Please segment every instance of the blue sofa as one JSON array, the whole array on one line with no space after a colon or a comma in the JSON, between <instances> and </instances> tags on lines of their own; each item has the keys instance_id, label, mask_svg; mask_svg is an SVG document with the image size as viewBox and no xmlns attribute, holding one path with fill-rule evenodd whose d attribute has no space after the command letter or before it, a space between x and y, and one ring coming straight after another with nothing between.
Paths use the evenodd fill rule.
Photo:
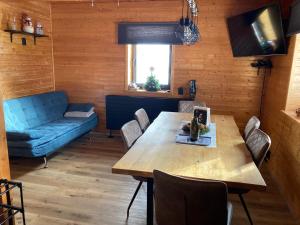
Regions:
<instances>
[{"instance_id":1,"label":"blue sofa","mask_svg":"<svg viewBox=\"0 0 300 225\"><path fill-rule=\"evenodd\" d=\"M78 110L86 108L87 104L68 104L68 100L66 94L63 92L51 92L48 93L8 100L3 103L4 109L5 123L10 157L11 156L30 157L46 157L73 140L88 132L97 126L98 120L96 113L87 118L65 118L64 115L69 107L75 108Z\"/></svg>"}]
</instances>

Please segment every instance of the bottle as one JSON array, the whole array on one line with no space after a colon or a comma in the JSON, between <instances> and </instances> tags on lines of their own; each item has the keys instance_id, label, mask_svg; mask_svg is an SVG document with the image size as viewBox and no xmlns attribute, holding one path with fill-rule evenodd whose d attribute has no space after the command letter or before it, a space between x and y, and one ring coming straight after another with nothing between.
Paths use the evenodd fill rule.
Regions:
<instances>
[{"instance_id":1,"label":"bottle","mask_svg":"<svg viewBox=\"0 0 300 225\"><path fill-rule=\"evenodd\" d=\"M196 80L190 80L189 83L189 91L190 97L193 101L195 99L197 90L196 85Z\"/></svg>"},{"instance_id":2,"label":"bottle","mask_svg":"<svg viewBox=\"0 0 300 225\"><path fill-rule=\"evenodd\" d=\"M194 117L191 122L190 136L190 140L192 141L196 141L198 140L199 130L198 120L199 114L199 110L195 109L194 112Z\"/></svg>"},{"instance_id":3,"label":"bottle","mask_svg":"<svg viewBox=\"0 0 300 225\"><path fill-rule=\"evenodd\" d=\"M197 115L196 117L195 114L191 122L190 133L190 139L193 143L194 142L198 140L198 136L199 128Z\"/></svg>"}]
</instances>

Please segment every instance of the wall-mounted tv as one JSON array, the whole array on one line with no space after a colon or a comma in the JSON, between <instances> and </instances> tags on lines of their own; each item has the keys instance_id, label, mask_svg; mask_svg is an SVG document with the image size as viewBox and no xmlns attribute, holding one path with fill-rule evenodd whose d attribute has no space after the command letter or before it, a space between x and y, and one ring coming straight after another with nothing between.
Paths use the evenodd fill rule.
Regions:
<instances>
[{"instance_id":1,"label":"wall-mounted tv","mask_svg":"<svg viewBox=\"0 0 300 225\"><path fill-rule=\"evenodd\" d=\"M286 42L283 29L280 6L277 4L271 4L255 10L244 13L240 15L228 18L227 21L231 44L234 57L259 56L279 55L286 54Z\"/></svg>"},{"instance_id":2,"label":"wall-mounted tv","mask_svg":"<svg viewBox=\"0 0 300 225\"><path fill-rule=\"evenodd\" d=\"M300 0L296 0L292 6L291 9L291 15L288 29L287 34L287 36L291 36L295 34L300 33Z\"/></svg>"}]
</instances>

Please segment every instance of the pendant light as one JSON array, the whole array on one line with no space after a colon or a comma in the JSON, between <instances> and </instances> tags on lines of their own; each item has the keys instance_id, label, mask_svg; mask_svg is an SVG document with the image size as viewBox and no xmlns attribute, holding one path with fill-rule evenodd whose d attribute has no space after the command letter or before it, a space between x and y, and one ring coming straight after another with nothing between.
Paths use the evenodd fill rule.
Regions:
<instances>
[{"instance_id":1,"label":"pendant light","mask_svg":"<svg viewBox=\"0 0 300 225\"><path fill-rule=\"evenodd\" d=\"M198 10L197 5L195 0L183 0L182 9L182 16L179 22L179 24L175 32L176 37L182 40L183 44L186 45L192 45L196 43L200 38L200 35L198 27ZM187 14L185 18L183 14L185 6L185 1L187 1Z\"/></svg>"}]
</instances>

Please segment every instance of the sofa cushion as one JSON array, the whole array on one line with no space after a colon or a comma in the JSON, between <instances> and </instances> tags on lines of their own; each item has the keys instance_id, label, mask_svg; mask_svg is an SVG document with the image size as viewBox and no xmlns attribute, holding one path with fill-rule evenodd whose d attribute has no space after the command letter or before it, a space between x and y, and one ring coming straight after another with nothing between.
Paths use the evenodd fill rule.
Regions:
<instances>
[{"instance_id":1,"label":"sofa cushion","mask_svg":"<svg viewBox=\"0 0 300 225\"><path fill-rule=\"evenodd\" d=\"M45 124L38 127L34 128L34 131L38 131L42 134L40 138L16 141L8 141L8 143L10 147L26 148L35 148L41 145L43 145L57 138L82 126L83 126L90 121L94 120L96 116L98 115L94 114L91 117L87 118L64 118ZM33 130L28 130L25 132L29 133Z\"/></svg>"},{"instance_id":2,"label":"sofa cushion","mask_svg":"<svg viewBox=\"0 0 300 225\"><path fill-rule=\"evenodd\" d=\"M45 143L32 148L16 147L11 146L9 147L9 151L10 155L14 156L29 157L42 157L50 155L58 149L64 146L73 140L88 132L92 129L97 126L98 120L98 116L97 118L96 114L89 118L85 118L84 123L80 126L68 132L65 132L60 136Z\"/></svg>"},{"instance_id":3,"label":"sofa cushion","mask_svg":"<svg viewBox=\"0 0 300 225\"><path fill-rule=\"evenodd\" d=\"M94 104L90 103L70 103L68 107L67 112L87 112L91 111L94 107Z\"/></svg>"},{"instance_id":4,"label":"sofa cushion","mask_svg":"<svg viewBox=\"0 0 300 225\"><path fill-rule=\"evenodd\" d=\"M37 95L24 97L15 99L7 100L3 103L4 109L6 131L23 131L37 127L42 125L62 118L68 106L67 97L64 92L51 92L49 93L41 94Z\"/></svg>"}]
</instances>

